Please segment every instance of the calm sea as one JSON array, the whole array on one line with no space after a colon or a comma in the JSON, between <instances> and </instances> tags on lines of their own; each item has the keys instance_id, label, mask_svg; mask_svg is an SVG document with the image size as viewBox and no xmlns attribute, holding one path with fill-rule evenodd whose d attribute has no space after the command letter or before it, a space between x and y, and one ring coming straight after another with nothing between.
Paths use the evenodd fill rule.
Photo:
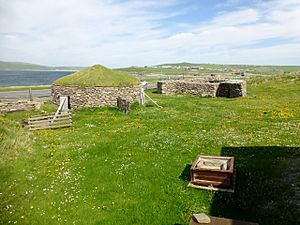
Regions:
<instances>
[{"instance_id":1,"label":"calm sea","mask_svg":"<svg viewBox=\"0 0 300 225\"><path fill-rule=\"evenodd\" d=\"M13 86L28 86L33 85L31 86L40 85L49 85L55 80L61 77L75 72L73 71L32 71L26 70L28 71L22 71L0 70L0 87Z\"/></svg>"}]
</instances>

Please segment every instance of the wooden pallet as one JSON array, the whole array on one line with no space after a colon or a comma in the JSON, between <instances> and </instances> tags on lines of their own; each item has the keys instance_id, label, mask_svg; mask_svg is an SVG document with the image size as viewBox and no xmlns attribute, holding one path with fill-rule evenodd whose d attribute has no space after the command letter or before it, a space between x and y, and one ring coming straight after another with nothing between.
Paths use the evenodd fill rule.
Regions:
<instances>
[{"instance_id":1,"label":"wooden pallet","mask_svg":"<svg viewBox=\"0 0 300 225\"><path fill-rule=\"evenodd\" d=\"M72 114L69 112L65 112L67 113L62 113L55 115L56 114L50 115L33 117L29 118L28 123L29 130L51 129L59 128L68 127L72 126Z\"/></svg>"}]
</instances>

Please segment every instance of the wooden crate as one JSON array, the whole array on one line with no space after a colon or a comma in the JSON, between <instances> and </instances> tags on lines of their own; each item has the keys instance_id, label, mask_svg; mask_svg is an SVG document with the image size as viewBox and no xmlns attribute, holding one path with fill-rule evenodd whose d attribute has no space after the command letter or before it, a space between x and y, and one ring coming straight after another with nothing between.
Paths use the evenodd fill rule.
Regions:
<instances>
[{"instance_id":1,"label":"wooden crate","mask_svg":"<svg viewBox=\"0 0 300 225\"><path fill-rule=\"evenodd\" d=\"M68 127L72 126L72 114L69 112L65 113L61 113L57 115L38 116L29 118L28 122L28 126L30 130L50 129L66 127Z\"/></svg>"},{"instance_id":2,"label":"wooden crate","mask_svg":"<svg viewBox=\"0 0 300 225\"><path fill-rule=\"evenodd\" d=\"M234 179L235 181L234 172L234 157L209 156L205 156L199 155L196 159L192 165L190 172L191 172L191 180L189 184L190 187L206 189L215 190L219 190L223 191L234 192Z\"/></svg>"}]
</instances>

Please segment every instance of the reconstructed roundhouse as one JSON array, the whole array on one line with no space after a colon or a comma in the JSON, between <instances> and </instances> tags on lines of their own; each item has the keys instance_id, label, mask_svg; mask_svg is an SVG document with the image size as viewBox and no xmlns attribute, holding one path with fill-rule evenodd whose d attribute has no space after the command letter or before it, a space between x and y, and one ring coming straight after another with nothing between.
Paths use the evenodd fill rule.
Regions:
<instances>
[{"instance_id":1,"label":"reconstructed roundhouse","mask_svg":"<svg viewBox=\"0 0 300 225\"><path fill-rule=\"evenodd\" d=\"M72 74L65 76L54 81L52 85L52 99L54 103L59 103L59 96L69 96L70 100L70 108L93 107L116 106L118 97L126 98L130 101L138 100L140 95L141 89L138 80L124 72L109 69L100 65L94 65L94 66Z\"/></svg>"}]
</instances>

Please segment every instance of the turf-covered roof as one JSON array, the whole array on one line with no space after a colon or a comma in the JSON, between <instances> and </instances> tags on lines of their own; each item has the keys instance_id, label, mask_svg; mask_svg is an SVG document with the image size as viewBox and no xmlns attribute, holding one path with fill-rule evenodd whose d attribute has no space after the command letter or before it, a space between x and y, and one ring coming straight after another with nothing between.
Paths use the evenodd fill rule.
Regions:
<instances>
[{"instance_id":1,"label":"turf-covered roof","mask_svg":"<svg viewBox=\"0 0 300 225\"><path fill-rule=\"evenodd\" d=\"M125 72L118 71L109 69L101 65L98 64L91 67L85 69L66 76L59 78L52 83L59 85L66 85L70 86L74 85L79 86L132 86L139 84L139 81L135 78L130 76Z\"/></svg>"}]
</instances>

